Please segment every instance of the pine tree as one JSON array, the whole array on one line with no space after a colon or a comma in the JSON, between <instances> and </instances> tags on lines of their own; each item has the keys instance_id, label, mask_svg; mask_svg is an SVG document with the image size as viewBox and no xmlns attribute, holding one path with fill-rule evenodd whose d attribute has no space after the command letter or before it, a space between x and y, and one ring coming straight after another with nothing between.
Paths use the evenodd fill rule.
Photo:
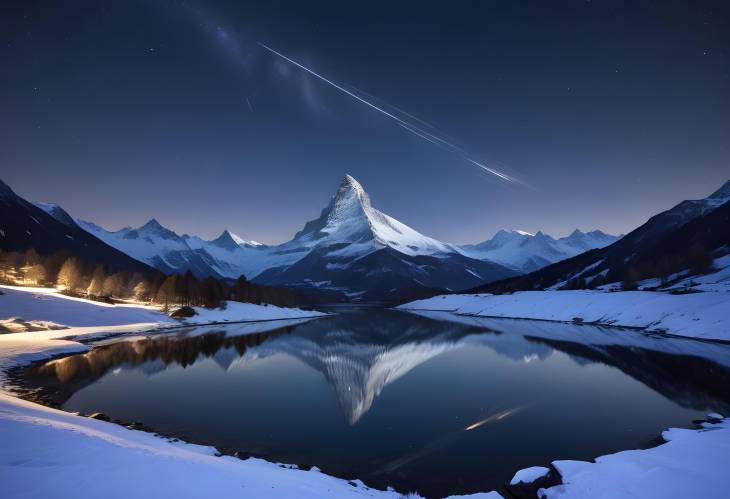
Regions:
<instances>
[{"instance_id":1,"label":"pine tree","mask_svg":"<svg viewBox=\"0 0 730 499\"><path fill-rule=\"evenodd\" d=\"M159 303L163 304L163 310L167 313L169 310L170 305L174 303L177 297L178 278L177 274L172 274L165 280L159 288L155 301Z\"/></svg>"},{"instance_id":2,"label":"pine tree","mask_svg":"<svg viewBox=\"0 0 730 499\"><path fill-rule=\"evenodd\" d=\"M190 305L198 301L199 290L198 281L189 268L181 280L179 294L181 298L181 305Z\"/></svg>"},{"instance_id":3,"label":"pine tree","mask_svg":"<svg viewBox=\"0 0 730 499\"><path fill-rule=\"evenodd\" d=\"M234 286L234 295L236 300L239 301L244 302L248 301L248 294L250 287L250 283L244 275L240 275L236 282Z\"/></svg>"}]
</instances>

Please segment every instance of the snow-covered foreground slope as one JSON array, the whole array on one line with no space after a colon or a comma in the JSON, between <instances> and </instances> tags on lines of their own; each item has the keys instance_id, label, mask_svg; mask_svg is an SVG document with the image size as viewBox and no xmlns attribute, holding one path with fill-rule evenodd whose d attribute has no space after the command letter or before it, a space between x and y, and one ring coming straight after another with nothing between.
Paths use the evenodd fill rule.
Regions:
<instances>
[{"instance_id":1,"label":"snow-covered foreground slope","mask_svg":"<svg viewBox=\"0 0 730 499\"><path fill-rule=\"evenodd\" d=\"M561 475L563 484L542 490L546 499L599 499L652 498L672 499L728 497L730 490L730 476L728 472L727 461L730 454L730 418L704 423L701 430L671 428L661 435L667 443L651 449L626 451L597 458L594 463L579 461L554 461L553 465Z\"/></svg>"},{"instance_id":2,"label":"snow-covered foreground slope","mask_svg":"<svg viewBox=\"0 0 730 499\"><path fill-rule=\"evenodd\" d=\"M79 498L150 498L173 497L177 499L211 497L220 498L389 498L401 497L399 493L369 489L317 472L283 468L276 464L253 458L243 461L233 457L216 457L214 448L182 443L172 443L150 434L105 422L73 415L14 398L0 393L0 480L3 498L39 498L65 496Z\"/></svg>"},{"instance_id":3,"label":"snow-covered foreground slope","mask_svg":"<svg viewBox=\"0 0 730 499\"><path fill-rule=\"evenodd\" d=\"M313 310L305 310L297 308L291 308L279 307L272 305L261 305L232 301L226 301L223 308L209 309L201 307L193 307L197 314L193 317L183 319L182 322L186 324L200 324L224 322L259 321L266 321L288 319L293 319L312 318L326 316L326 313Z\"/></svg>"},{"instance_id":4,"label":"snow-covered foreground slope","mask_svg":"<svg viewBox=\"0 0 730 499\"><path fill-rule=\"evenodd\" d=\"M607 292L593 290L560 291L530 291L501 295L482 294L468 295L442 295L401 305L400 310L437 310L476 316L532 319L571 322L579 321L618 326L640 328L652 331L663 331L671 334L706 339L730 340L730 292L704 292L685 294L673 294L647 291Z\"/></svg>"},{"instance_id":5,"label":"snow-covered foreground slope","mask_svg":"<svg viewBox=\"0 0 730 499\"><path fill-rule=\"evenodd\" d=\"M185 324L201 324L223 322L267 321L272 320L310 318L327 315L318 311L230 301L224 302L223 307L211 309L195 306L196 316L179 321L171 318L154 306L118 304L114 305L62 295L55 288L17 287L0 285L0 326L4 326L12 332L27 330L59 329L68 327L113 326L140 323L153 323L162 326Z\"/></svg>"},{"instance_id":6,"label":"snow-covered foreground slope","mask_svg":"<svg viewBox=\"0 0 730 499\"><path fill-rule=\"evenodd\" d=\"M10 330L21 330L22 324L37 325L39 329L55 329L65 327L112 326L134 323L163 323L174 324L174 320L162 313L157 308L139 305L130 305L120 304L114 305L72 297L61 294L54 288L19 287L0 285L0 326L4 324ZM13 324L17 325L18 329L14 328Z\"/></svg>"}]
</instances>

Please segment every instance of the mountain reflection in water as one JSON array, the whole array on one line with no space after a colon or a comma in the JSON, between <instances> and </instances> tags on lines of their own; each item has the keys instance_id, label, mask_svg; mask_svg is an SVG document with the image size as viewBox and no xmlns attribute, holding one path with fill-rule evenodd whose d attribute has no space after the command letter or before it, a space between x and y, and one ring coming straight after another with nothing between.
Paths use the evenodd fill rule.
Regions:
<instances>
[{"instance_id":1,"label":"mountain reflection in water","mask_svg":"<svg viewBox=\"0 0 730 499\"><path fill-rule=\"evenodd\" d=\"M303 323L244 325L185 329L173 334L108 343L81 354L44 363L26 374L27 384L41 387L68 410L98 410L122 419L142 421L161 431L170 428L190 440L258 453L274 460L314 465L337 475L360 478L376 486L392 485L430 495L472 492L500 486L514 470L558 458L588 458L629 445L646 445L668 424L686 424L704 411L730 412L730 346L585 325L467 318L440 313L415 314L367 309ZM327 399L334 392L343 426L333 419ZM626 409L606 401L625 401ZM199 411L198 419L187 418L190 411ZM147 390L152 401L137 397ZM180 400L177 389L193 400ZM119 396L130 402L120 406ZM184 418L174 425L169 419Z\"/></svg>"}]
</instances>

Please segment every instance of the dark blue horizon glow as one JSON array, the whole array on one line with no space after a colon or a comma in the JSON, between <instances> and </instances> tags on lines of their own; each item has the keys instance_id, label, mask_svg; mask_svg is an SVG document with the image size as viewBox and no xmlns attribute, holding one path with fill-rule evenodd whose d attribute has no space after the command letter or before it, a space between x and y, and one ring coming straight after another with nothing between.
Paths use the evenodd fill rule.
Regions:
<instances>
[{"instance_id":1,"label":"dark blue horizon glow","mask_svg":"<svg viewBox=\"0 0 730 499\"><path fill-rule=\"evenodd\" d=\"M0 17L0 58L4 72L0 84L0 178L26 199L59 203L73 215L112 229L140 225L153 217L174 231L212 238L227 228L245 238L271 243L287 241L306 221L317 217L346 172L361 180L376 207L429 236L455 243L482 241L503 227L562 236L577 228L623 234L679 200L706 197L730 177L730 7L723 2L617 4L570 1L556 5L543 2L369 3L366 7L338 2L188 2L169 0L102 3L83 0L69 5L21 2L3 7ZM338 90L259 46L258 41L338 84ZM482 167L522 180L528 187L485 172ZM343 89L376 106L373 110L342 94ZM405 121L389 123L378 109Z\"/></svg>"}]
</instances>

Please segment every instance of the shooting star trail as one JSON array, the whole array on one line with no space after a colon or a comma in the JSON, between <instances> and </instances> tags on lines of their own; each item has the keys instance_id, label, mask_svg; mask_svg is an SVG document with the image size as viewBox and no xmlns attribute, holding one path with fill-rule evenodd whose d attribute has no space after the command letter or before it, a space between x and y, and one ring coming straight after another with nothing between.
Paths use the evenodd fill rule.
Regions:
<instances>
[{"instance_id":1,"label":"shooting star trail","mask_svg":"<svg viewBox=\"0 0 730 499\"><path fill-rule=\"evenodd\" d=\"M467 431L471 431L478 428L491 423L498 422L519 412L523 409L519 407L507 410L497 413L468 426L463 430Z\"/></svg>"},{"instance_id":2,"label":"shooting star trail","mask_svg":"<svg viewBox=\"0 0 730 499\"><path fill-rule=\"evenodd\" d=\"M443 147L453 153L475 166L503 180L511 183L518 182L517 179L495 169L489 167L469 157L463 149L450 142L411 123L382 108L323 76L318 73L261 42L255 42L262 48L306 72L365 105L379 112L394 121L403 128L416 136L433 144Z\"/></svg>"}]
</instances>

